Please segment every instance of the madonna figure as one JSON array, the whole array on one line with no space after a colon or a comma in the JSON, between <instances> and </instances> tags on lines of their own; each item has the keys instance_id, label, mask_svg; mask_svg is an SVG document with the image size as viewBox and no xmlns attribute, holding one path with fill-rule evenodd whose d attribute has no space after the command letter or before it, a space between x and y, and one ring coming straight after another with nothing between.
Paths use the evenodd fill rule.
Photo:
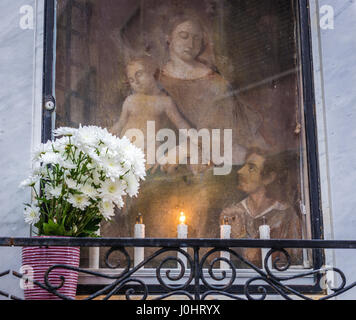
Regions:
<instances>
[{"instance_id":1,"label":"madonna figure","mask_svg":"<svg viewBox=\"0 0 356 320\"><path fill-rule=\"evenodd\" d=\"M263 148L263 142L257 133L259 124L259 117L257 113L252 111L238 102L233 93L228 82L224 79L214 67L210 65L201 58L207 46L207 35L198 19L178 15L172 22L167 39L169 58L167 63L162 68L159 81L175 102L183 116L191 122L198 130L203 128L212 129L232 129L232 164L241 166L245 157L245 146L257 145Z\"/></svg>"}]
</instances>

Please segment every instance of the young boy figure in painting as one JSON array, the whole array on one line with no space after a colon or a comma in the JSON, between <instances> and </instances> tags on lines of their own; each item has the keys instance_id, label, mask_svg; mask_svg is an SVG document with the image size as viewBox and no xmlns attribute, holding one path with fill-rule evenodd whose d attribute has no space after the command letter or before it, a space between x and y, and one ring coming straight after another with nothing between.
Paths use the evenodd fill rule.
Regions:
<instances>
[{"instance_id":1,"label":"young boy figure in painting","mask_svg":"<svg viewBox=\"0 0 356 320\"><path fill-rule=\"evenodd\" d=\"M119 136L135 137L134 143L139 147L143 148L146 155L148 146L150 142L148 137L141 137L146 141L139 141L138 136L141 131L144 135L147 131L148 121L150 124L154 123L154 138L159 130L171 127L170 123L174 125L176 129L190 129L192 128L179 112L173 100L163 91L159 87L154 76L157 70L153 62L147 57L131 60L127 66L127 77L133 91L134 92L125 99L119 121L110 129L112 133ZM153 165L149 163L146 166L147 170ZM156 140L156 146L155 151L158 146Z\"/></svg>"},{"instance_id":2,"label":"young boy figure in painting","mask_svg":"<svg viewBox=\"0 0 356 320\"><path fill-rule=\"evenodd\" d=\"M246 194L246 198L238 203L224 209L221 213L220 218L227 218L232 227L232 238L241 238L254 239L259 238L259 227L264 224L269 225L271 230L271 239L300 239L302 234L301 225L301 220L291 202L295 202L296 195L294 190L297 189L293 169L297 158L293 152L286 151L275 155L270 155L259 149L254 148L249 150L244 166L240 168L237 172L238 181L237 188ZM261 265L261 250L250 248L243 251L244 256L251 262L257 265ZM301 264L301 251L297 249L288 250L294 264ZM285 258L282 254L281 261Z\"/></svg>"}]
</instances>

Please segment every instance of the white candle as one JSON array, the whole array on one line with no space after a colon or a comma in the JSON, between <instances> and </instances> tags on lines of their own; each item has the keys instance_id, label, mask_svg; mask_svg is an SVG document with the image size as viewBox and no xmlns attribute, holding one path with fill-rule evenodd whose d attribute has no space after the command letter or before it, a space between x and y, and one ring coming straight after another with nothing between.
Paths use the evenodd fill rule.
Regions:
<instances>
[{"instance_id":1,"label":"white candle","mask_svg":"<svg viewBox=\"0 0 356 320\"><path fill-rule=\"evenodd\" d=\"M269 225L264 224L259 227L260 239L270 239L270 229Z\"/></svg>"},{"instance_id":2,"label":"white candle","mask_svg":"<svg viewBox=\"0 0 356 320\"><path fill-rule=\"evenodd\" d=\"M259 227L260 239L262 239L266 240L270 239L270 229L269 225L265 224ZM262 267L265 268L264 264L264 260L267 254L270 249L266 248L262 248L261 250L262 254ZM270 257L268 261L268 266L271 271L272 268L272 257Z\"/></svg>"},{"instance_id":3,"label":"white candle","mask_svg":"<svg viewBox=\"0 0 356 320\"><path fill-rule=\"evenodd\" d=\"M177 228L178 239L186 239L188 235L188 227L185 223L186 218L183 211L180 213L180 217L179 219L180 223ZM177 256L178 259L182 260L182 261L184 265L186 269L187 267L187 257L180 253L178 253ZM183 250L186 252L187 252L187 248L180 248Z\"/></svg>"},{"instance_id":4,"label":"white candle","mask_svg":"<svg viewBox=\"0 0 356 320\"><path fill-rule=\"evenodd\" d=\"M139 214L136 219L136 223L134 229L134 237L137 238L141 238L139 239L145 238L145 226L143 223L143 219L141 214L139 212ZM135 267L139 264L144 260L144 247L135 247L134 250L134 265Z\"/></svg>"},{"instance_id":5,"label":"white candle","mask_svg":"<svg viewBox=\"0 0 356 320\"><path fill-rule=\"evenodd\" d=\"M188 226L185 224L179 224L177 230L178 234L178 238L181 239L186 239L188 234Z\"/></svg>"},{"instance_id":6,"label":"white candle","mask_svg":"<svg viewBox=\"0 0 356 320\"><path fill-rule=\"evenodd\" d=\"M228 224L228 220L225 216L224 218L221 225L220 226L220 238L223 239L230 239L231 235L231 225ZM230 253L223 251L221 251L220 256L222 258L226 258L224 259L230 260ZM220 264L220 268L223 269L229 269L229 264L223 261L221 261Z\"/></svg>"},{"instance_id":7,"label":"white candle","mask_svg":"<svg viewBox=\"0 0 356 320\"><path fill-rule=\"evenodd\" d=\"M92 269L99 269L100 253L100 248L98 247L90 247L89 250L89 268ZM100 229L95 233L99 236L100 236Z\"/></svg>"}]
</instances>

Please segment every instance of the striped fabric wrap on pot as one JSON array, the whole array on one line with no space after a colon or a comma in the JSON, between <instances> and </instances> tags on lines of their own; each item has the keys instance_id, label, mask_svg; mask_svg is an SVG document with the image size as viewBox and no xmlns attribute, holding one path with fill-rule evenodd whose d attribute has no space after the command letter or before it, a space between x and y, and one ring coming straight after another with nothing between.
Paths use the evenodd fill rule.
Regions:
<instances>
[{"instance_id":1,"label":"striped fabric wrap on pot","mask_svg":"<svg viewBox=\"0 0 356 320\"><path fill-rule=\"evenodd\" d=\"M78 268L80 261L80 247L69 247L54 246L50 247L22 247L22 264L27 276L40 283L46 285L44 277L47 270L54 265L60 264ZM54 268L48 275L49 284L53 287L59 286L62 282L61 276L65 279L62 287L56 290L58 293L62 294L71 299L75 299L78 279L78 272L62 268ZM59 300L61 298L36 285L29 281L26 284L24 290L24 295L26 300Z\"/></svg>"}]
</instances>

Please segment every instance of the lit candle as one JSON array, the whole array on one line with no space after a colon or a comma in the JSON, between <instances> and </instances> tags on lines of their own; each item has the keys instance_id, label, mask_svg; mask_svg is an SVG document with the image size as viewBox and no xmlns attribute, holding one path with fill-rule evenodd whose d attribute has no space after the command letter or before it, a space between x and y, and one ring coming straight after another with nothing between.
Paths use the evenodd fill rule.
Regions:
<instances>
[{"instance_id":1,"label":"lit candle","mask_svg":"<svg viewBox=\"0 0 356 320\"><path fill-rule=\"evenodd\" d=\"M141 213L140 212L136 218L136 223L134 229L134 237L137 238L145 238L145 226L143 223L143 217ZM135 267L139 264L144 260L144 247L135 247L134 250L134 265Z\"/></svg>"},{"instance_id":2,"label":"lit candle","mask_svg":"<svg viewBox=\"0 0 356 320\"><path fill-rule=\"evenodd\" d=\"M269 240L270 238L270 227L265 222L265 217L264 220L264 224L259 227L260 239ZM267 254L270 249L266 248L262 248L261 250L262 254L262 267L265 268L264 264L264 260ZM271 271L272 268L272 257L270 257L268 261L268 266Z\"/></svg>"},{"instance_id":3,"label":"lit candle","mask_svg":"<svg viewBox=\"0 0 356 320\"><path fill-rule=\"evenodd\" d=\"M98 247L90 247L89 250L89 268L92 269L99 269L100 253L100 248ZM95 233L99 236L100 236L100 229Z\"/></svg>"},{"instance_id":4,"label":"lit candle","mask_svg":"<svg viewBox=\"0 0 356 320\"><path fill-rule=\"evenodd\" d=\"M188 234L188 227L185 223L186 219L184 212L180 212L180 216L179 218L180 224L178 226L177 230L178 234L178 238L181 239L186 239Z\"/></svg>"},{"instance_id":5,"label":"lit candle","mask_svg":"<svg viewBox=\"0 0 356 320\"><path fill-rule=\"evenodd\" d=\"M186 239L188 235L188 227L185 223L186 219L184 212L180 212L179 223L177 228L178 238L181 239ZM177 257L182 261L186 269L187 265L187 259L183 254L179 253L178 253ZM186 252L187 252L187 248L181 248Z\"/></svg>"},{"instance_id":6,"label":"lit candle","mask_svg":"<svg viewBox=\"0 0 356 320\"><path fill-rule=\"evenodd\" d=\"M230 239L231 233L231 225L229 225L229 222L227 217L224 217L221 222L220 229L220 238L223 239ZM220 256L222 258L226 258L224 259L230 260L230 253L223 251L221 251ZM220 264L220 268L223 269L229 269L229 266L227 262L221 261Z\"/></svg>"}]
</instances>

